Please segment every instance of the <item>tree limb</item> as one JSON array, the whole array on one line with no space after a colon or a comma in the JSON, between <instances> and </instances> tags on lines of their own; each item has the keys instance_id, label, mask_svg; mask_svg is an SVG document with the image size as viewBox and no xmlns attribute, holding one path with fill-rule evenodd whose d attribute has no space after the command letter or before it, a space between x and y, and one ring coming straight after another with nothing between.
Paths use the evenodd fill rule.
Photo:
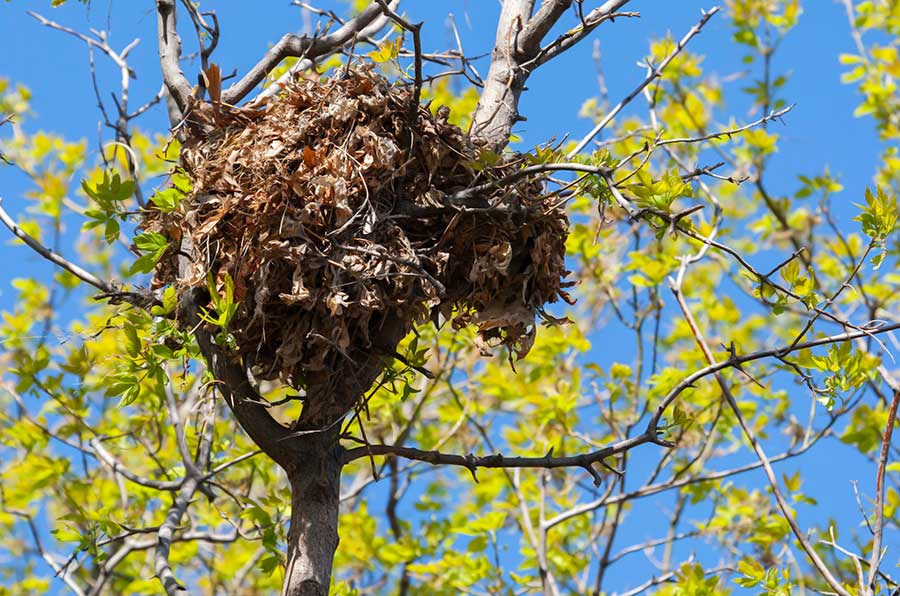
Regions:
<instances>
[{"instance_id":1,"label":"tree limb","mask_svg":"<svg viewBox=\"0 0 900 596\"><path fill-rule=\"evenodd\" d=\"M516 122L523 119L518 112L518 103L528 77L535 68L574 45L602 22L612 17L629 0L610 0L590 13L586 28L582 24L579 35L568 35L566 47L558 47L552 55L540 46L542 40L572 3L572 0L545 0L533 17L534 0L505 0L502 7L489 70L481 97L473 115L470 135L478 142L495 149L502 149L508 142L511 131Z\"/></svg>"},{"instance_id":2,"label":"tree limb","mask_svg":"<svg viewBox=\"0 0 900 596\"><path fill-rule=\"evenodd\" d=\"M216 346L212 333L200 319L199 312L203 290L195 288L187 291L182 295L180 313L187 327L196 329L194 334L212 375L216 380L216 386L241 425L251 438L262 450L285 470L290 470L293 466L298 453L289 429L275 420L263 404L264 402L251 385L240 361L231 361L226 352Z\"/></svg>"},{"instance_id":3,"label":"tree limb","mask_svg":"<svg viewBox=\"0 0 900 596\"><path fill-rule=\"evenodd\" d=\"M388 18L383 12L382 6L374 0L358 15L330 34L317 38L292 34L286 34L238 81L222 92L222 100L228 104L235 104L248 95L264 77L284 59L288 57L302 58L301 62L307 63L306 69L312 65L312 61L340 50L366 28L375 23L379 23L378 30L385 25ZM270 97L279 91L283 82L280 78L265 91L255 98L254 102ZM393 0L390 5L391 10L399 4L399 0Z\"/></svg>"},{"instance_id":4,"label":"tree limb","mask_svg":"<svg viewBox=\"0 0 900 596\"><path fill-rule=\"evenodd\" d=\"M170 96L183 116L192 97L192 86L184 74L180 65L181 41L177 31L176 22L176 7L175 0L156 0L157 7L158 39L158 50L163 79Z\"/></svg>"},{"instance_id":5,"label":"tree limb","mask_svg":"<svg viewBox=\"0 0 900 596\"><path fill-rule=\"evenodd\" d=\"M691 39L699 33L710 18L721 9L716 6L708 11L704 11L698 23L694 25L676 45L667 57L634 89L607 114L576 146L566 157L570 158L582 151L599 132L609 124L615 116L643 90L650 83L661 76L663 72L671 62L684 48Z\"/></svg>"},{"instance_id":6,"label":"tree limb","mask_svg":"<svg viewBox=\"0 0 900 596\"><path fill-rule=\"evenodd\" d=\"M3 197L0 197L0 221L17 237L41 256L85 282L108 294L120 294L120 288L114 284L98 277L79 266L69 261L46 247L16 224L2 206Z\"/></svg>"},{"instance_id":7,"label":"tree limb","mask_svg":"<svg viewBox=\"0 0 900 596\"><path fill-rule=\"evenodd\" d=\"M898 404L900 400L900 388L894 391L882 440L881 448L876 477L876 494L872 550L869 562L869 570L866 589L868 591L872 590L879 567L884 554L882 550L882 544L884 528L884 477L888 459L892 436L893 428L897 418Z\"/></svg>"},{"instance_id":8,"label":"tree limb","mask_svg":"<svg viewBox=\"0 0 900 596\"><path fill-rule=\"evenodd\" d=\"M840 596L850 596L850 594L832 573L811 544L797 522L780 488L771 464L755 434L746 421L727 383L718 370L713 373L727 403L735 416L746 438L760 461L776 501L791 530L812 564L829 586ZM681 285L684 270L688 262L687 258L682 263L677 282L670 280L670 287L696 342L707 360L711 365L715 363L715 359L692 314L685 301ZM796 346L796 341L791 347Z\"/></svg>"},{"instance_id":9,"label":"tree limb","mask_svg":"<svg viewBox=\"0 0 900 596\"><path fill-rule=\"evenodd\" d=\"M569 467L581 467L588 471L594 479L595 486L601 483L601 477L592 465L601 462L606 458L646 443L661 443L654 428L638 436L620 441L596 451L570 456L552 456L552 452L542 457L507 457L499 453L485 456L463 455L421 450L416 448L393 445L370 445L354 448L344 452L343 463L346 464L360 458L372 456L396 456L428 463L434 465L453 465L468 468L474 477L477 468L536 468L547 469Z\"/></svg>"},{"instance_id":10,"label":"tree limb","mask_svg":"<svg viewBox=\"0 0 900 596\"><path fill-rule=\"evenodd\" d=\"M518 107L519 99L528 75L521 68L522 57L518 54L517 43L518 35L531 16L534 0L504 0L497 26L496 38L483 91L472 117L472 123L470 131L472 138L496 149L501 149L507 144L512 127L519 120Z\"/></svg>"}]
</instances>

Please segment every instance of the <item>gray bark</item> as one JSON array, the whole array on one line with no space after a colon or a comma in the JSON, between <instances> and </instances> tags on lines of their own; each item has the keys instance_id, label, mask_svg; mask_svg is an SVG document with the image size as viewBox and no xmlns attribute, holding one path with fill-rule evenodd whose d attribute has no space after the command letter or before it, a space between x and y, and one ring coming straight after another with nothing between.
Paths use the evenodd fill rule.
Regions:
<instances>
[{"instance_id":1,"label":"gray bark","mask_svg":"<svg viewBox=\"0 0 900 596\"><path fill-rule=\"evenodd\" d=\"M498 22L495 44L482 95L473 115L471 133L473 138L496 150L502 149L507 144L512 127L518 119L518 103L528 75L521 67L522 58L518 50L519 35L531 16L534 0L505 0Z\"/></svg>"},{"instance_id":2,"label":"gray bark","mask_svg":"<svg viewBox=\"0 0 900 596\"><path fill-rule=\"evenodd\" d=\"M330 585L334 554L338 544L339 491L341 464L341 452L338 442L339 427L326 432L310 435L294 469L288 472L292 490L292 507L288 543L287 564L281 596L326 596Z\"/></svg>"}]
</instances>

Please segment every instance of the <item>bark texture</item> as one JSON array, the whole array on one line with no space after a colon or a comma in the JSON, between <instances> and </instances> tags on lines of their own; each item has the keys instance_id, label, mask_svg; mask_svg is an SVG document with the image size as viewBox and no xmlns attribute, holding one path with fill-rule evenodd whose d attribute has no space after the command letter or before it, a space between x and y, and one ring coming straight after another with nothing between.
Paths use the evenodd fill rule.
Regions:
<instances>
[{"instance_id":1,"label":"bark texture","mask_svg":"<svg viewBox=\"0 0 900 596\"><path fill-rule=\"evenodd\" d=\"M519 35L531 16L535 0L506 0L503 5L497 26L495 45L492 52L491 61L483 91L473 116L471 131L471 136L498 151L507 145L512 127L519 120L518 103L528 75L521 67L522 57L518 49Z\"/></svg>"},{"instance_id":2,"label":"bark texture","mask_svg":"<svg viewBox=\"0 0 900 596\"><path fill-rule=\"evenodd\" d=\"M292 490L292 510L288 541L287 564L282 592L282 596L325 596L329 591L334 554L339 542L338 533L339 493L341 462L340 448L337 441L339 428L326 432L308 436L295 468L288 472Z\"/></svg>"}]
</instances>

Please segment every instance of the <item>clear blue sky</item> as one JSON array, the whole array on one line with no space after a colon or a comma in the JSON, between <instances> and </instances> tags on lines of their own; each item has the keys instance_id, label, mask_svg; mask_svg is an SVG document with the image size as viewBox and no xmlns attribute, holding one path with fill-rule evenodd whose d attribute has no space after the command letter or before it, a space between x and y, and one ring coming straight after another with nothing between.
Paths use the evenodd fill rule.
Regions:
<instances>
[{"instance_id":1,"label":"clear blue sky","mask_svg":"<svg viewBox=\"0 0 900 596\"><path fill-rule=\"evenodd\" d=\"M160 80L156 56L154 3L94 0L88 8L73 0L61 9L51 9L49 1L14 0L0 5L0 75L32 88L34 116L25 123L26 130L48 130L73 139L86 138L92 148L96 146L98 116L89 77L87 50L79 40L44 27L24 13L27 8L80 31L112 25L110 43L119 50L136 37L142 39L130 62L138 76L132 87L132 105L138 105L158 91ZM774 125L782 138L769 174L771 192L789 194L798 188L796 174L819 174L826 165L839 176L846 190L835 199L836 205L857 203L873 174L880 145L871 120L852 118L858 98L853 88L840 84L839 53L853 51L843 7L833 0L807 0L799 25L776 54L774 70L791 75L782 95L796 106L786 119L787 126ZM598 94L590 41L532 75L520 108L528 120L516 127L524 148L568 134L579 138L592 124L576 116L584 100ZM600 40L607 85L613 102L627 94L645 74L636 64L646 53L648 39L670 33L679 38L713 2L690 0L633 0L627 8L641 11L641 19L623 19L602 25L593 37ZM232 0L203 3L218 12L223 36L213 59L226 74L235 68L241 74L284 32L301 30L300 10L286 2L242 2ZM453 12L468 54L490 52L498 8L495 0L406 0L403 5L414 20L425 20L425 50L438 50L453 46L445 16ZM852 523L859 519L848 477L834 480L833 472L859 460L849 459L848 450L832 441L827 459L816 456L803 460L808 490L826 504L815 517L801 517L801 522L823 522L830 514ZM705 55L704 69L728 76L748 68L740 60L742 53L730 41L732 29L723 11L691 42L690 50ZM20 276L49 276L51 266L23 248L10 246L4 238L0 244L0 310L11 309L14 296L9 281ZM27 180L10 167L0 167L0 194L8 211L21 215L28 204L22 195L28 188ZM722 122L732 115L739 121L758 118L747 114L748 102L737 90L747 82L739 81L726 87L727 112L719 115ZM97 57L102 83L108 91L116 89L118 75L101 55ZM164 110L157 108L140 123L142 127L164 132L167 126ZM631 524L620 544L649 537L639 523ZM639 583L625 577L613 579L613 588ZM837 208L849 227L850 209ZM800 464L791 463L780 468L791 473ZM77 222L70 219L69 234L77 229ZM482 75L488 67L481 61ZM861 487L871 481L864 476Z\"/></svg>"}]
</instances>

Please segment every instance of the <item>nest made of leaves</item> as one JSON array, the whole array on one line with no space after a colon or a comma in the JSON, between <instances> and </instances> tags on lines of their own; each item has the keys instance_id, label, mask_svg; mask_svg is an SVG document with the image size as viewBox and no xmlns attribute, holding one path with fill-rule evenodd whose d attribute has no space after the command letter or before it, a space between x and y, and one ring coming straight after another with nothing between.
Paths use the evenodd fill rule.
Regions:
<instances>
[{"instance_id":1,"label":"nest made of leaves","mask_svg":"<svg viewBox=\"0 0 900 596\"><path fill-rule=\"evenodd\" d=\"M180 163L192 186L173 212L150 208L143 215L142 229L165 234L173 247L157 263L154 282L184 289L213 284L219 292L230 277L238 307L227 328L237 350L258 379L277 379L298 388L337 369L340 360L375 348L390 351L395 347L379 345L378 336L385 321L398 321L407 333L417 321L451 319L456 326L477 325L479 347L505 345L520 358L532 345L536 317L546 303L568 298L564 257L568 223L563 207L546 196L543 182L523 178L503 186L489 184L521 168L523 158L508 156L492 164L461 129L446 122L450 111L441 107L434 116L426 106L413 105L411 89L392 85L369 67L357 67L324 82L300 79L286 87L280 97L261 110L202 104L192 110ZM456 193L477 187L485 189L462 200ZM186 252L194 254L188 266L178 267Z\"/></svg>"}]
</instances>

